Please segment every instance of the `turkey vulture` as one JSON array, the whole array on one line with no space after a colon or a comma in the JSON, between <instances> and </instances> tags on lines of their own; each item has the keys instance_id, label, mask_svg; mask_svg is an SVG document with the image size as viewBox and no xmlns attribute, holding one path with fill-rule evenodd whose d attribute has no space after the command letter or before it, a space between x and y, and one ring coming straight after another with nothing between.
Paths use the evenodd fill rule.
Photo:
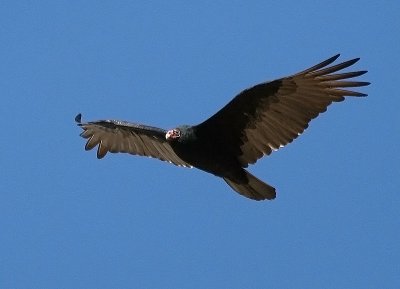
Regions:
<instances>
[{"instance_id":1,"label":"turkey vulture","mask_svg":"<svg viewBox=\"0 0 400 289\"><path fill-rule=\"evenodd\" d=\"M342 101L348 96L362 97L366 94L345 89L369 85L369 82L348 80L363 75L368 71L340 72L357 62L358 58L334 65L332 63L340 56L338 54L312 67L293 75L256 85L241 92L219 111L208 119L196 126L184 125L169 130L117 120L103 120L88 122L81 122L81 113L74 118L83 131L80 135L87 140L85 149L90 150L97 146L97 158L102 159L107 152L116 153L120 152L156 158L180 166L197 168L222 178L232 189L246 197L255 200L274 199L276 195L275 189L252 175L245 169L250 164L293 141L307 128L310 121L326 110L331 103Z\"/></svg>"}]
</instances>

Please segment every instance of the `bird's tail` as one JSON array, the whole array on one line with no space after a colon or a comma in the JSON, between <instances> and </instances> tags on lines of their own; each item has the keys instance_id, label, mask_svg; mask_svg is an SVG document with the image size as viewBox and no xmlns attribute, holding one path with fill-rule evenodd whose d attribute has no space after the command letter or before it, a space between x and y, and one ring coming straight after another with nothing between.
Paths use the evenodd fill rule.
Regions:
<instances>
[{"instance_id":1,"label":"bird's tail","mask_svg":"<svg viewBox=\"0 0 400 289\"><path fill-rule=\"evenodd\" d=\"M247 181L243 181L233 180L227 178L223 178L228 185L234 190L240 194L248 198L255 200L263 200L267 199L271 200L276 197L276 189L260 180L256 177L248 172L249 171L244 170Z\"/></svg>"}]
</instances>

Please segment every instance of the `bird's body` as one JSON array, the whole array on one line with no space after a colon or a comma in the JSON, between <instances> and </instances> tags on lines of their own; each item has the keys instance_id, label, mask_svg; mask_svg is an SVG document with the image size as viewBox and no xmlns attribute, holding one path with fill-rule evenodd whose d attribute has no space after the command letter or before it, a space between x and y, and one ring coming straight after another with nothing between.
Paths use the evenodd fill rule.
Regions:
<instances>
[{"instance_id":1,"label":"bird's body","mask_svg":"<svg viewBox=\"0 0 400 289\"><path fill-rule=\"evenodd\" d=\"M120 121L109 120L81 123L80 113L75 119L83 130L81 135L88 140L85 147L88 151L98 145L97 155L100 159L108 152L122 152L153 157L181 166L194 167L223 178L232 189L249 198L259 200L275 198L275 189L252 175L245 168L264 156L294 140L308 127L308 123L320 113L325 111L330 103L344 100L344 96L366 96L361 93L342 89L348 87L368 86L368 82L345 80L365 74L366 71L349 72L336 74L334 73L354 64L359 59L355 59L332 66L328 66L340 56L336 56L294 75L269 82L261 83L243 91L217 113L202 123L193 126L183 125L169 131L153 127Z\"/></svg>"},{"instance_id":2,"label":"bird's body","mask_svg":"<svg viewBox=\"0 0 400 289\"><path fill-rule=\"evenodd\" d=\"M177 155L184 161L189 163L194 167L204 170L218 176L222 177L226 169L222 167L222 163L227 165L233 162L233 156L229 156L231 155L219 145L198 135L195 127L182 126L177 128L183 132L179 140L171 143L171 146Z\"/></svg>"}]
</instances>

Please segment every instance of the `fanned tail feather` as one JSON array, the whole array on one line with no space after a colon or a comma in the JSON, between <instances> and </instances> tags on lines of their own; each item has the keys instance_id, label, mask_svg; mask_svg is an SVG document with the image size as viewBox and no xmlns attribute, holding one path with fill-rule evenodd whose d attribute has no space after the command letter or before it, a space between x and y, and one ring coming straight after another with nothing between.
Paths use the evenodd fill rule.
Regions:
<instances>
[{"instance_id":1,"label":"fanned tail feather","mask_svg":"<svg viewBox=\"0 0 400 289\"><path fill-rule=\"evenodd\" d=\"M244 181L232 180L227 178L223 178L228 185L234 190L240 194L248 198L255 200L264 200L266 199L271 200L276 197L276 193L275 188L267 184L260 180L256 177L248 172L249 171L244 170L246 177L247 181L243 182Z\"/></svg>"}]
</instances>

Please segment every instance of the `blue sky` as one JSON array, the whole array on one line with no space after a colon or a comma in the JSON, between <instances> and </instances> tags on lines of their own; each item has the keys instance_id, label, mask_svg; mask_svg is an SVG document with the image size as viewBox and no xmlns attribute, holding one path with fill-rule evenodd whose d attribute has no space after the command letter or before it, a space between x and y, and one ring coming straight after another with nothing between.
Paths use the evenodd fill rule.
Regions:
<instances>
[{"instance_id":1,"label":"blue sky","mask_svg":"<svg viewBox=\"0 0 400 289\"><path fill-rule=\"evenodd\" d=\"M399 54L400 2L330 1L203 1L194 3L183 1L6 1L0 3L0 77L2 129L0 160L0 288L400 288L400 175L398 146L400 139ZM86 120L110 118L127 120L168 128L184 123L195 124L209 117L241 90L259 82L295 73L340 52L343 60L361 56L354 69L370 70L362 79L373 83L359 90L370 95L366 98L351 99L332 106L296 141L250 168L254 174L277 188L278 195L275 201L253 202L233 192L222 180L200 171L180 168L155 160L125 155L108 155L104 160L97 160L94 151L86 152L73 118L80 111Z\"/></svg>"}]
</instances>

